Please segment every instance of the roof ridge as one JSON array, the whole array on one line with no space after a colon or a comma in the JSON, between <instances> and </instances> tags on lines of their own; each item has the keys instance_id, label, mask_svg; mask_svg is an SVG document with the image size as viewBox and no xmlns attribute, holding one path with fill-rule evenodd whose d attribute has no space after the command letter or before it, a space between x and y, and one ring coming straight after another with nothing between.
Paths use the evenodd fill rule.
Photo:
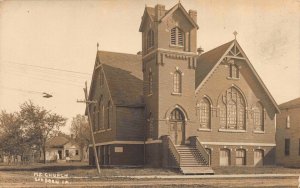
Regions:
<instances>
[{"instance_id":1,"label":"roof ridge","mask_svg":"<svg viewBox=\"0 0 300 188\"><path fill-rule=\"evenodd\" d=\"M130 55L139 57L140 55L128 53L122 52L118 52L110 51L102 50L98 50L97 53L105 52L106 53L112 53L117 54Z\"/></svg>"},{"instance_id":2,"label":"roof ridge","mask_svg":"<svg viewBox=\"0 0 300 188\"><path fill-rule=\"evenodd\" d=\"M222 47L231 43L235 41L236 40L232 40L230 41L225 43L221 45L217 46L210 50L205 52L198 57L200 57L205 54L220 48L221 47Z\"/></svg>"}]
</instances>

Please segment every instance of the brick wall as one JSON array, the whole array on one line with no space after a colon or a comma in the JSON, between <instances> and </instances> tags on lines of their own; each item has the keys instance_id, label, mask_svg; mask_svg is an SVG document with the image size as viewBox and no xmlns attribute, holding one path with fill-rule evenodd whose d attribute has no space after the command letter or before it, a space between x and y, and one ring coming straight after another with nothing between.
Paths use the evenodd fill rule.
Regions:
<instances>
[{"instance_id":1,"label":"brick wall","mask_svg":"<svg viewBox=\"0 0 300 188\"><path fill-rule=\"evenodd\" d=\"M300 129L300 108L298 107L299 108L281 109L281 114L277 114L277 122L276 143L277 147L276 148L276 160L277 164L281 165L290 166L300 166L299 144L300 134L299 135ZM285 153L285 139L290 139L290 155L286 156ZM287 128L287 116L291 117L290 118L290 128Z\"/></svg>"}]
</instances>

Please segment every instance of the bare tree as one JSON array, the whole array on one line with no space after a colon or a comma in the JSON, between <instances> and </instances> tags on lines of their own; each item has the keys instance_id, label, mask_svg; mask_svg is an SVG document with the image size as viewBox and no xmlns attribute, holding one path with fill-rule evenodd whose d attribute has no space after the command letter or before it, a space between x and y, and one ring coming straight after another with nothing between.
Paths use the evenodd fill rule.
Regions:
<instances>
[{"instance_id":1,"label":"bare tree","mask_svg":"<svg viewBox=\"0 0 300 188\"><path fill-rule=\"evenodd\" d=\"M77 114L75 118L74 116L72 120L70 132L75 136L75 141L79 144L81 151L81 160L83 160L83 154L84 148L88 149L88 145L90 144L90 138L91 138L88 121L86 117L83 115Z\"/></svg>"}]
</instances>

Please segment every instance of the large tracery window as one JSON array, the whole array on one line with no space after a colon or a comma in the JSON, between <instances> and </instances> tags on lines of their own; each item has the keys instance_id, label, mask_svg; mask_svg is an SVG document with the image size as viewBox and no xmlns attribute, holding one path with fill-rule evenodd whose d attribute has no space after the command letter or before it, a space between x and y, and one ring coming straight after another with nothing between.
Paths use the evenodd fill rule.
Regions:
<instances>
[{"instance_id":1,"label":"large tracery window","mask_svg":"<svg viewBox=\"0 0 300 188\"><path fill-rule=\"evenodd\" d=\"M254 130L259 131L264 131L264 108L261 103L257 103L255 107L254 108L253 113L254 125L254 127L255 125Z\"/></svg>"},{"instance_id":2,"label":"large tracery window","mask_svg":"<svg viewBox=\"0 0 300 188\"><path fill-rule=\"evenodd\" d=\"M243 130L245 130L245 101L242 95L236 88L232 87L231 87L223 94L222 95L221 100L219 105L220 111L220 125L222 129Z\"/></svg>"},{"instance_id":3,"label":"large tracery window","mask_svg":"<svg viewBox=\"0 0 300 188\"><path fill-rule=\"evenodd\" d=\"M208 99L207 98L203 98L200 102L201 103L197 104L198 110L199 119L200 123L200 128L205 128L210 129L210 118L211 114L210 113L211 110L210 105L211 105Z\"/></svg>"},{"instance_id":4,"label":"large tracery window","mask_svg":"<svg viewBox=\"0 0 300 188\"><path fill-rule=\"evenodd\" d=\"M177 27L175 27L171 29L171 44L173 45L180 46L184 46L184 35L182 31L183 30L181 30Z\"/></svg>"}]
</instances>

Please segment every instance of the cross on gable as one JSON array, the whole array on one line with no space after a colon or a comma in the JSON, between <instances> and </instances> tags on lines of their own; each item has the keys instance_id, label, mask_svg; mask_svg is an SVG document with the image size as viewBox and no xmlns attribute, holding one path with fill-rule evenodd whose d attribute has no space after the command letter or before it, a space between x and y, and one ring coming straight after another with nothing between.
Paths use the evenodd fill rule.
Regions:
<instances>
[{"instance_id":1,"label":"cross on gable","mask_svg":"<svg viewBox=\"0 0 300 188\"><path fill-rule=\"evenodd\" d=\"M239 32L235 31L233 33L236 41L236 37L238 33Z\"/></svg>"}]
</instances>

